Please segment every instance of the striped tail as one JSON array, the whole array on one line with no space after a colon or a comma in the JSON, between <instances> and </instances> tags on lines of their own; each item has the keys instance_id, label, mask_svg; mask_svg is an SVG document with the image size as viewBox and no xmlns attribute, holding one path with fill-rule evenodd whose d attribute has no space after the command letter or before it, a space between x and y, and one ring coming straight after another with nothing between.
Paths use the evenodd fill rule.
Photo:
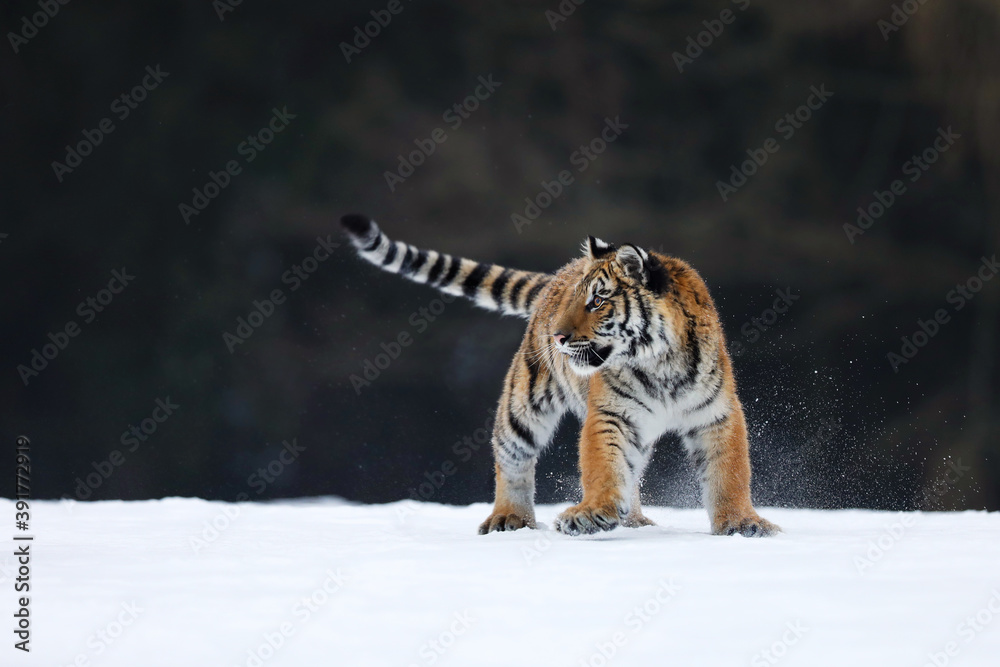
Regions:
<instances>
[{"instance_id":1,"label":"striped tail","mask_svg":"<svg viewBox=\"0 0 1000 667\"><path fill-rule=\"evenodd\" d=\"M423 250L400 241L392 241L381 231L376 223L365 215L351 215L343 216L341 222L361 258L389 272L399 274L415 282L429 285L451 295L467 297L481 307L506 314L529 317L538 303L541 292L553 279L549 274L517 270L457 257L431 250Z\"/></svg>"}]
</instances>

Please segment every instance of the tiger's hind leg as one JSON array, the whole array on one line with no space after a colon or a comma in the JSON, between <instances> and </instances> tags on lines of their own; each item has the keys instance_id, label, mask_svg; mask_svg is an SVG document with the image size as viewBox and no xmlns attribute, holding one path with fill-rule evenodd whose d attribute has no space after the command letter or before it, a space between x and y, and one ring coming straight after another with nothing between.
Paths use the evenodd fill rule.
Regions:
<instances>
[{"instance_id":1,"label":"tiger's hind leg","mask_svg":"<svg viewBox=\"0 0 1000 667\"><path fill-rule=\"evenodd\" d=\"M634 488L632 504L629 512L622 522L622 525L626 527L634 527L655 526L656 523L644 515L641 510L640 501L640 494L639 483L636 483Z\"/></svg>"},{"instance_id":2,"label":"tiger's hind leg","mask_svg":"<svg viewBox=\"0 0 1000 667\"><path fill-rule=\"evenodd\" d=\"M508 373L493 430L492 445L495 462L496 489L493 511L479 527L479 534L536 527L534 508L535 470L538 456L551 439L564 410L557 397L561 395L543 362L521 353L517 356Z\"/></svg>"},{"instance_id":3,"label":"tiger's hind leg","mask_svg":"<svg viewBox=\"0 0 1000 667\"><path fill-rule=\"evenodd\" d=\"M683 438L685 446L694 463L702 485L704 504L709 514L713 535L733 535L738 533L746 537L765 537L781 532L780 527L760 517L752 505L750 487L751 472L746 428L742 408L738 405L720 424L688 432Z\"/></svg>"}]
</instances>

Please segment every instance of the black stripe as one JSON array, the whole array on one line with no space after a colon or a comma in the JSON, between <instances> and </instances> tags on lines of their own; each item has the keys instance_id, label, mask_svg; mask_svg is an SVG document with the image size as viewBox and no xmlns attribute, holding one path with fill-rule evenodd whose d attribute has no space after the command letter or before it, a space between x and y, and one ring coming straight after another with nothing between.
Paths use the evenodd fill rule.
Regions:
<instances>
[{"instance_id":1,"label":"black stripe","mask_svg":"<svg viewBox=\"0 0 1000 667\"><path fill-rule=\"evenodd\" d=\"M393 262L397 254L397 248L395 242L390 242L389 248L386 256L382 261L382 266L387 266Z\"/></svg>"},{"instance_id":2,"label":"black stripe","mask_svg":"<svg viewBox=\"0 0 1000 667\"><path fill-rule=\"evenodd\" d=\"M686 358L687 368L685 376L671 388L671 397L676 398L681 389L683 389L694 383L701 357L701 351L699 342L696 333L696 319L684 309L687 320L686 331L687 360Z\"/></svg>"},{"instance_id":3,"label":"black stripe","mask_svg":"<svg viewBox=\"0 0 1000 667\"><path fill-rule=\"evenodd\" d=\"M639 331L639 343L644 346L649 344L652 340L649 330L651 323L648 309L642 295L637 295L637 301L643 320L642 325Z\"/></svg>"},{"instance_id":4,"label":"black stripe","mask_svg":"<svg viewBox=\"0 0 1000 667\"><path fill-rule=\"evenodd\" d=\"M692 437L706 430L719 425L729 419L731 413L726 413L708 423L688 430L687 435L688 437Z\"/></svg>"},{"instance_id":5,"label":"black stripe","mask_svg":"<svg viewBox=\"0 0 1000 667\"><path fill-rule=\"evenodd\" d=\"M706 429L711 428L719 425L725 422L730 418L731 414L727 412L701 428Z\"/></svg>"},{"instance_id":6,"label":"black stripe","mask_svg":"<svg viewBox=\"0 0 1000 667\"><path fill-rule=\"evenodd\" d=\"M542 288L548 284L548 281L543 278L539 278L535 285L531 288L525 298L525 310L531 310L531 306L534 299Z\"/></svg>"},{"instance_id":7,"label":"black stripe","mask_svg":"<svg viewBox=\"0 0 1000 667\"><path fill-rule=\"evenodd\" d=\"M560 386L558 381L553 381L552 385L555 389L558 396L559 402L564 404L566 401L566 397Z\"/></svg>"},{"instance_id":8,"label":"black stripe","mask_svg":"<svg viewBox=\"0 0 1000 667\"><path fill-rule=\"evenodd\" d=\"M623 389L619 387L611 380L607 380L605 383L607 387L620 396L629 400L636 400L635 396Z\"/></svg>"},{"instance_id":9,"label":"black stripe","mask_svg":"<svg viewBox=\"0 0 1000 667\"><path fill-rule=\"evenodd\" d=\"M700 475L706 471L708 462L706 452L700 449L692 450L690 457L697 473Z\"/></svg>"},{"instance_id":10,"label":"black stripe","mask_svg":"<svg viewBox=\"0 0 1000 667\"><path fill-rule=\"evenodd\" d=\"M647 406L642 400L623 389L618 387L616 384L609 380L605 383L613 392L626 399L638 404L649 412L653 413L652 409Z\"/></svg>"},{"instance_id":11,"label":"black stripe","mask_svg":"<svg viewBox=\"0 0 1000 667\"><path fill-rule=\"evenodd\" d=\"M623 414L611 410L603 409L601 411L602 416L611 417L620 421L623 426L623 434L626 429L630 432L635 431L633 422Z\"/></svg>"},{"instance_id":12,"label":"black stripe","mask_svg":"<svg viewBox=\"0 0 1000 667\"><path fill-rule=\"evenodd\" d=\"M509 302L512 308L517 309L518 297L523 288L528 281L530 277L527 273L518 278L511 289L511 293L509 298Z\"/></svg>"},{"instance_id":13,"label":"black stripe","mask_svg":"<svg viewBox=\"0 0 1000 667\"><path fill-rule=\"evenodd\" d=\"M462 259L449 256L451 260L451 264L449 267L447 272L441 281L440 286L449 286L459 271Z\"/></svg>"},{"instance_id":14,"label":"black stripe","mask_svg":"<svg viewBox=\"0 0 1000 667\"><path fill-rule=\"evenodd\" d=\"M645 372L638 368L631 368L632 373L640 383L646 391L648 393L653 396L657 396L660 392L657 389L655 384L649 376Z\"/></svg>"},{"instance_id":15,"label":"black stripe","mask_svg":"<svg viewBox=\"0 0 1000 667\"><path fill-rule=\"evenodd\" d=\"M623 326L628 328L631 323L632 314L632 310L630 300L630 293L625 291L622 295L622 299L624 306L624 319Z\"/></svg>"},{"instance_id":16,"label":"black stripe","mask_svg":"<svg viewBox=\"0 0 1000 667\"><path fill-rule=\"evenodd\" d=\"M411 273L415 273L419 271L423 266L426 262L428 255L427 251L420 249L417 254L411 265Z\"/></svg>"},{"instance_id":17,"label":"black stripe","mask_svg":"<svg viewBox=\"0 0 1000 667\"><path fill-rule=\"evenodd\" d=\"M553 401L552 388L554 384L550 375L547 376L542 395L539 401L540 405L548 404L551 405Z\"/></svg>"},{"instance_id":18,"label":"black stripe","mask_svg":"<svg viewBox=\"0 0 1000 667\"><path fill-rule=\"evenodd\" d=\"M505 268L501 273L494 281L491 287L491 296L498 305L502 305L502 295L505 287L512 273L510 269Z\"/></svg>"},{"instance_id":19,"label":"black stripe","mask_svg":"<svg viewBox=\"0 0 1000 667\"><path fill-rule=\"evenodd\" d=\"M701 410L707 407L716 400L722 390L724 382L720 379L719 383L708 397L696 406L685 411L685 414L690 414Z\"/></svg>"},{"instance_id":20,"label":"black stripe","mask_svg":"<svg viewBox=\"0 0 1000 667\"><path fill-rule=\"evenodd\" d=\"M411 264L414 256L412 247L407 244L404 256L400 266L399 273L404 276L412 274Z\"/></svg>"},{"instance_id":21,"label":"black stripe","mask_svg":"<svg viewBox=\"0 0 1000 667\"><path fill-rule=\"evenodd\" d=\"M493 264L483 263L478 263L472 271L465 278L462 286L464 294L468 297L474 297L480 285L489 271L493 268Z\"/></svg>"},{"instance_id":22,"label":"black stripe","mask_svg":"<svg viewBox=\"0 0 1000 667\"><path fill-rule=\"evenodd\" d=\"M510 457L520 462L530 457L530 452L525 454L526 450L513 440L498 440L498 446L500 450Z\"/></svg>"},{"instance_id":23,"label":"black stripe","mask_svg":"<svg viewBox=\"0 0 1000 667\"><path fill-rule=\"evenodd\" d=\"M529 374L528 398L530 403L534 406L534 390L537 380L541 360L537 358L534 362L529 362L527 354L524 358L524 361ZM533 357L537 354L540 354L538 350L533 348L530 356Z\"/></svg>"},{"instance_id":24,"label":"black stripe","mask_svg":"<svg viewBox=\"0 0 1000 667\"><path fill-rule=\"evenodd\" d=\"M439 253L436 260L432 266L427 279L428 284L433 285L443 269L445 258L444 254Z\"/></svg>"},{"instance_id":25,"label":"black stripe","mask_svg":"<svg viewBox=\"0 0 1000 667\"><path fill-rule=\"evenodd\" d=\"M535 450L535 445L533 437L530 431L511 413L507 415L511 429L519 439L526 443L531 450Z\"/></svg>"},{"instance_id":26,"label":"black stripe","mask_svg":"<svg viewBox=\"0 0 1000 667\"><path fill-rule=\"evenodd\" d=\"M381 242L384 236L380 231L374 238L367 246L362 249L362 252L369 252L374 250Z\"/></svg>"},{"instance_id":27,"label":"black stripe","mask_svg":"<svg viewBox=\"0 0 1000 667\"><path fill-rule=\"evenodd\" d=\"M703 471L709 464L713 463L719 459L720 455L719 451L715 450L711 452L705 449L697 447L691 451L689 455L695 465Z\"/></svg>"}]
</instances>

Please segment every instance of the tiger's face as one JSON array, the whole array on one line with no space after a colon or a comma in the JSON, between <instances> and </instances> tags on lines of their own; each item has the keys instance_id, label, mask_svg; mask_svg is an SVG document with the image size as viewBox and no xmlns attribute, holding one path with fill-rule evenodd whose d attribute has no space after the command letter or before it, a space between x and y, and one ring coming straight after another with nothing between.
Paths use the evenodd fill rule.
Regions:
<instances>
[{"instance_id":1,"label":"tiger's face","mask_svg":"<svg viewBox=\"0 0 1000 667\"><path fill-rule=\"evenodd\" d=\"M645 251L631 244L616 247L590 236L584 250L590 261L589 267L574 290L568 291L559 316L553 319L552 341L556 350L566 356L571 369L579 375L589 375L604 367L619 365L627 359L635 357L642 347L652 343L651 329L662 320L655 318L648 288L651 272L660 264Z\"/></svg>"}]
</instances>

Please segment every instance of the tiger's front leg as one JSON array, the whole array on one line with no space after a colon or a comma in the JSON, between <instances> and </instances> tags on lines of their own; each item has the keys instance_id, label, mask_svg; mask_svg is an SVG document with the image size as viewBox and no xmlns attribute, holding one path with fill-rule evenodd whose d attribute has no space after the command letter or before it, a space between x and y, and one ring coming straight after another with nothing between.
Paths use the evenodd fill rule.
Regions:
<instances>
[{"instance_id":1,"label":"tiger's front leg","mask_svg":"<svg viewBox=\"0 0 1000 667\"><path fill-rule=\"evenodd\" d=\"M627 521L635 496L635 489L648 452L643 452L639 446L634 424L624 413L604 400L600 377L595 375L591 382L587 416L582 429L579 446L583 501L559 514L555 522L555 530L570 535L588 534L611 529Z\"/></svg>"}]
</instances>

